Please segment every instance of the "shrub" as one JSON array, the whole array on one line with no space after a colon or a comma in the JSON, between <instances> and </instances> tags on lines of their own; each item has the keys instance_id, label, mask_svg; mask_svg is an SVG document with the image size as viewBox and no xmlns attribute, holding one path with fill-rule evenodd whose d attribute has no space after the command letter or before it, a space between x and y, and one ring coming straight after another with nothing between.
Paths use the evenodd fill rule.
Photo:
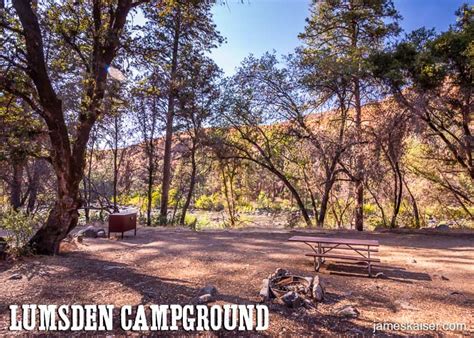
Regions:
<instances>
[{"instance_id":1,"label":"shrub","mask_svg":"<svg viewBox=\"0 0 474 338\"><path fill-rule=\"evenodd\" d=\"M251 202L250 202L245 199L243 199L238 202L237 209L239 212L246 213L250 213L254 211L255 209Z\"/></svg>"},{"instance_id":2,"label":"shrub","mask_svg":"<svg viewBox=\"0 0 474 338\"><path fill-rule=\"evenodd\" d=\"M10 253L16 256L22 255L27 253L26 245L27 245L29 240L33 233L33 227L35 223L34 218L21 211L17 211L10 209L5 212L1 215L0 222L0 227L6 230L9 234L6 238L8 245Z\"/></svg>"},{"instance_id":3,"label":"shrub","mask_svg":"<svg viewBox=\"0 0 474 338\"><path fill-rule=\"evenodd\" d=\"M198 219L196 216L191 216L193 215L186 214L185 217L185 225L189 227L190 228L195 231L197 227Z\"/></svg>"},{"instance_id":4,"label":"shrub","mask_svg":"<svg viewBox=\"0 0 474 338\"><path fill-rule=\"evenodd\" d=\"M154 189L152 192L152 203L151 201L152 208L157 208L160 206L161 202L161 189ZM144 210L146 210L147 199L145 196L144 201Z\"/></svg>"},{"instance_id":5,"label":"shrub","mask_svg":"<svg viewBox=\"0 0 474 338\"><path fill-rule=\"evenodd\" d=\"M266 195L264 191L260 191L260 192L257 198L257 207L260 209L268 209L272 208L272 202L268 196Z\"/></svg>"},{"instance_id":6,"label":"shrub","mask_svg":"<svg viewBox=\"0 0 474 338\"><path fill-rule=\"evenodd\" d=\"M377 205L370 203L365 203L363 206L363 210L364 214L369 215L375 215L377 213L378 209L377 210Z\"/></svg>"},{"instance_id":7,"label":"shrub","mask_svg":"<svg viewBox=\"0 0 474 338\"><path fill-rule=\"evenodd\" d=\"M215 193L211 195L202 195L196 200L195 205L196 208L199 209L211 211L222 211L224 208L224 206L220 199L219 193Z\"/></svg>"}]
</instances>

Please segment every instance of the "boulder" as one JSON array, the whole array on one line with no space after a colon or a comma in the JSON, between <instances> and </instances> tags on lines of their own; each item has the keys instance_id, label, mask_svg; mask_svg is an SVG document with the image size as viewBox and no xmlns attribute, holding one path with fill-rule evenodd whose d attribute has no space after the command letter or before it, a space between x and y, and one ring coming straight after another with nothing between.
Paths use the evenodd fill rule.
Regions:
<instances>
[{"instance_id":1,"label":"boulder","mask_svg":"<svg viewBox=\"0 0 474 338\"><path fill-rule=\"evenodd\" d=\"M210 294L205 294L198 297L196 303L199 304L206 304L214 301L214 297Z\"/></svg>"},{"instance_id":2,"label":"boulder","mask_svg":"<svg viewBox=\"0 0 474 338\"><path fill-rule=\"evenodd\" d=\"M208 294L212 296L218 295L217 294L218 292L216 287L212 285L206 285L206 286L200 289L199 291L199 295L204 295Z\"/></svg>"},{"instance_id":3,"label":"boulder","mask_svg":"<svg viewBox=\"0 0 474 338\"><path fill-rule=\"evenodd\" d=\"M437 230L445 231L450 229L449 225L445 224L440 224L436 227L436 231Z\"/></svg>"},{"instance_id":4,"label":"boulder","mask_svg":"<svg viewBox=\"0 0 474 338\"><path fill-rule=\"evenodd\" d=\"M350 305L346 305L336 311L336 315L347 318L357 318L360 314L360 313L354 306Z\"/></svg>"},{"instance_id":5,"label":"boulder","mask_svg":"<svg viewBox=\"0 0 474 338\"><path fill-rule=\"evenodd\" d=\"M96 238L97 236L97 230L92 226L88 226L87 228L83 229L76 233L76 237L81 236L87 238Z\"/></svg>"},{"instance_id":6,"label":"boulder","mask_svg":"<svg viewBox=\"0 0 474 338\"><path fill-rule=\"evenodd\" d=\"M267 301L274 298L275 297L273 293L270 288L269 283L269 279L267 278L262 280L262 287L259 294L263 301Z\"/></svg>"},{"instance_id":7,"label":"boulder","mask_svg":"<svg viewBox=\"0 0 474 338\"><path fill-rule=\"evenodd\" d=\"M101 238L105 238L107 237L107 233L106 233L105 229L99 228L101 229L98 229L96 233L97 237Z\"/></svg>"},{"instance_id":8,"label":"boulder","mask_svg":"<svg viewBox=\"0 0 474 338\"><path fill-rule=\"evenodd\" d=\"M319 276L315 276L313 279L312 294L313 299L316 301L321 302L324 298L325 292L324 288L325 288L324 282L321 280Z\"/></svg>"},{"instance_id":9,"label":"boulder","mask_svg":"<svg viewBox=\"0 0 474 338\"><path fill-rule=\"evenodd\" d=\"M75 237L95 238L99 237L103 238L107 237L107 235L105 229L101 228L97 228L91 225L86 228L81 230L76 233Z\"/></svg>"}]
</instances>

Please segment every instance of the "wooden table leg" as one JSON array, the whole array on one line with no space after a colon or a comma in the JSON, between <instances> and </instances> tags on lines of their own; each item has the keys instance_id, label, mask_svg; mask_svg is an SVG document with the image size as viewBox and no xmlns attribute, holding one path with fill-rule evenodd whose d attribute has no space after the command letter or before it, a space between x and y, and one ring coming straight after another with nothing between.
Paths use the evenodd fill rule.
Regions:
<instances>
[{"instance_id":1,"label":"wooden table leg","mask_svg":"<svg viewBox=\"0 0 474 338\"><path fill-rule=\"evenodd\" d=\"M316 271L320 271L319 270L323 262L323 260L321 256L316 257L318 258L318 265ZM318 243L318 254L322 254L322 252L321 243Z\"/></svg>"}]
</instances>

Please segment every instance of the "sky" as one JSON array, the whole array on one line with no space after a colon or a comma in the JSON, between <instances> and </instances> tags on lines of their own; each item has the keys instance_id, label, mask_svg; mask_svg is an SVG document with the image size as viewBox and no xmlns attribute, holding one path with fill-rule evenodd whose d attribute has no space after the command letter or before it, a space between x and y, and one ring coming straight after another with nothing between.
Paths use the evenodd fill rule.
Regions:
<instances>
[{"instance_id":1,"label":"sky","mask_svg":"<svg viewBox=\"0 0 474 338\"><path fill-rule=\"evenodd\" d=\"M310 0L242 0L229 0L228 4L213 6L214 20L220 33L226 38L227 42L212 52L212 56L215 61L224 71L226 75L232 75L242 60L251 53L258 57L267 51L275 51L278 56L291 53L302 42L297 38L298 34L304 30L305 20L309 13ZM445 31L455 20L455 11L464 3L474 4L474 0L394 0L395 6L404 19L399 23L403 29L408 32L423 26L434 28L438 31Z\"/></svg>"}]
</instances>

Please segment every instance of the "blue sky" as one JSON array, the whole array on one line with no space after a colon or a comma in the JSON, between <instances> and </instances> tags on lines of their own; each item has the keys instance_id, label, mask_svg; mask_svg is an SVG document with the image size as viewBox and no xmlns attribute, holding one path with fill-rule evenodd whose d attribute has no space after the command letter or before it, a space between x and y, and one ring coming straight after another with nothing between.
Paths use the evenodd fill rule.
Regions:
<instances>
[{"instance_id":1,"label":"blue sky","mask_svg":"<svg viewBox=\"0 0 474 338\"><path fill-rule=\"evenodd\" d=\"M245 57L252 53L258 56L267 51L275 50L278 55L291 53L295 47L301 44L297 36L304 28L310 2L309 0L242 0L229 0L227 5L218 5L213 8L214 19L218 29L228 41L213 52L212 56L216 62L224 71L228 75L232 75L235 69ZM405 32L424 26L442 31L447 29L449 25L455 22L454 12L467 0L394 0L395 6L404 18L400 23ZM473 4L472 0L466 2Z\"/></svg>"}]
</instances>

